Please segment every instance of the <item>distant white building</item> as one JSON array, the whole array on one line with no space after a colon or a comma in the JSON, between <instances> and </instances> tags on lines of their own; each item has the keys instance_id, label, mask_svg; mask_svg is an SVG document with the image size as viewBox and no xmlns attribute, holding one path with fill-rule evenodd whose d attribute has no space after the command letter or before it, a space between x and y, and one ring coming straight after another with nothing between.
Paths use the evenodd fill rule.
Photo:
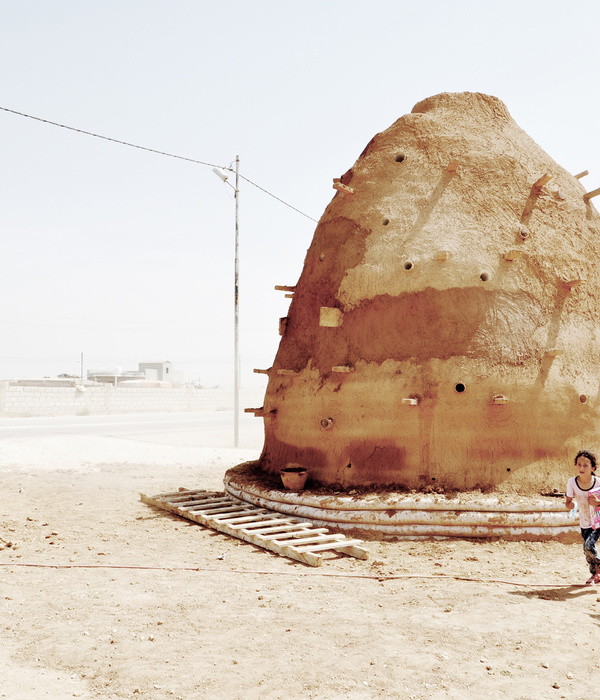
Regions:
<instances>
[{"instance_id":1,"label":"distant white building","mask_svg":"<svg viewBox=\"0 0 600 700\"><path fill-rule=\"evenodd\" d=\"M169 360L162 362L139 362L139 373L144 375L146 379L173 382L173 375L172 364Z\"/></svg>"},{"instance_id":2,"label":"distant white building","mask_svg":"<svg viewBox=\"0 0 600 700\"><path fill-rule=\"evenodd\" d=\"M145 379L145 375L139 371L124 371L120 368L116 368L112 370L88 370L87 375L87 379L93 381L105 384L112 384L116 386L125 381L130 380L141 380Z\"/></svg>"},{"instance_id":3,"label":"distant white building","mask_svg":"<svg viewBox=\"0 0 600 700\"><path fill-rule=\"evenodd\" d=\"M102 383L108 383L117 386L170 386L183 383L183 376L181 372L174 373L171 361L164 361L162 362L142 362L138 364L138 370L124 371L120 367L110 370L88 370L87 377L90 380Z\"/></svg>"}]
</instances>

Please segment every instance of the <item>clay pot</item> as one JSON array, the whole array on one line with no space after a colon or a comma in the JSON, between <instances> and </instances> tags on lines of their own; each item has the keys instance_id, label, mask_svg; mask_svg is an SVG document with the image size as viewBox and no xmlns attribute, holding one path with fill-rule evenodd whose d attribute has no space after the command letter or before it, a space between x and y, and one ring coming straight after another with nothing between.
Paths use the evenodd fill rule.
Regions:
<instances>
[{"instance_id":1,"label":"clay pot","mask_svg":"<svg viewBox=\"0 0 600 700\"><path fill-rule=\"evenodd\" d=\"M279 470L282 482L285 488L289 490L298 491L304 488L308 475L307 469L299 465L289 465Z\"/></svg>"}]
</instances>

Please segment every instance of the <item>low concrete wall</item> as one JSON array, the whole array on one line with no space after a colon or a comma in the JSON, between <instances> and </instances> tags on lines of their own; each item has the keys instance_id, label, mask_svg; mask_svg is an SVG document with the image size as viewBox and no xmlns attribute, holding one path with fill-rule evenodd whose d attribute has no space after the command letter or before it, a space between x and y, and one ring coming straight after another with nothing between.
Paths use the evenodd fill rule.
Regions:
<instances>
[{"instance_id":1,"label":"low concrete wall","mask_svg":"<svg viewBox=\"0 0 600 700\"><path fill-rule=\"evenodd\" d=\"M74 386L23 386L6 381L0 383L0 416L38 416L168 412L193 412L215 410L232 410L234 403L233 391L222 389L201 389L193 387L160 388L140 387L117 387L110 385L87 387L82 391ZM240 409L262 406L264 389L240 390Z\"/></svg>"}]
</instances>

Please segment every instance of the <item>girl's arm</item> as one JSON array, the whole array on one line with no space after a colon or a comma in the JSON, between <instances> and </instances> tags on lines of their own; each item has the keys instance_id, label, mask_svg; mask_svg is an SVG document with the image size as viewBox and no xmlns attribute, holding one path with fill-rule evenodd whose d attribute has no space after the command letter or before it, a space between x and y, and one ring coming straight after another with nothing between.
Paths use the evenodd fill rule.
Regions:
<instances>
[{"instance_id":1,"label":"girl's arm","mask_svg":"<svg viewBox=\"0 0 600 700\"><path fill-rule=\"evenodd\" d=\"M574 507L573 497L567 496L566 495L565 505L567 510L572 510Z\"/></svg>"}]
</instances>

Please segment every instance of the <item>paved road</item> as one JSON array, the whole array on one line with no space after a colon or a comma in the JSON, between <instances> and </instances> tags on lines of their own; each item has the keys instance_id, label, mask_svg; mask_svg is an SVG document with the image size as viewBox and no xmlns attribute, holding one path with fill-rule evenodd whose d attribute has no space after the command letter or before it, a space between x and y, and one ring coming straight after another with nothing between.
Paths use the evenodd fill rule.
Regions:
<instances>
[{"instance_id":1,"label":"paved road","mask_svg":"<svg viewBox=\"0 0 600 700\"><path fill-rule=\"evenodd\" d=\"M172 439L174 443L194 444L209 447L233 447L233 411L206 411L208 412L186 413L141 414L12 418L0 418L0 441L31 438L53 435L90 435L110 437L119 436L135 436L140 439L146 436L150 442L160 437ZM263 438L262 421L250 414L241 414L239 424L239 447L261 447Z\"/></svg>"}]
</instances>

